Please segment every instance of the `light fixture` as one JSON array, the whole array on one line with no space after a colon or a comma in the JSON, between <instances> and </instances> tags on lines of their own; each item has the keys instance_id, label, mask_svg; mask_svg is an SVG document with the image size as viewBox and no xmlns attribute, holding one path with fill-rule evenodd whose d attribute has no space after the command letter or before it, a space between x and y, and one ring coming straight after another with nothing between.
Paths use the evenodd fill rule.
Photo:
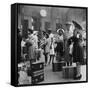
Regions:
<instances>
[{"instance_id":1,"label":"light fixture","mask_svg":"<svg viewBox=\"0 0 90 90\"><path fill-rule=\"evenodd\" d=\"M41 9L40 11L40 15L43 17L46 17L47 15L47 13L45 9Z\"/></svg>"}]
</instances>

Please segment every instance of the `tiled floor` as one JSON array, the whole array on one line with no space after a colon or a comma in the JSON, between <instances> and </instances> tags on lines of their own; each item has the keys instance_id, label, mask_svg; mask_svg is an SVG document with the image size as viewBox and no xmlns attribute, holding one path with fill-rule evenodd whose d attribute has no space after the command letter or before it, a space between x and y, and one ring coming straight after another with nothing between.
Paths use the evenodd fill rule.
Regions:
<instances>
[{"instance_id":1,"label":"tiled floor","mask_svg":"<svg viewBox=\"0 0 90 90\"><path fill-rule=\"evenodd\" d=\"M40 84L49 83L54 83L67 82L71 82L82 81L86 81L86 65L82 65L81 67L81 71L82 77L80 80L66 79L63 78L63 76L62 71L57 72L53 72L52 69L52 65L50 64L51 65L47 65L44 69L44 81L43 81L39 83L36 84ZM31 81L30 82L31 78L31 76L29 81L30 81L29 83L27 80L27 83L23 82L25 83L23 84L32 84L30 83ZM44 56L42 55L41 59L44 63L45 59L44 61ZM28 76L28 78L29 78L29 77Z\"/></svg>"},{"instance_id":2,"label":"tiled floor","mask_svg":"<svg viewBox=\"0 0 90 90\"><path fill-rule=\"evenodd\" d=\"M63 77L62 71L58 72L53 72L52 69L52 65L47 65L44 70L44 81L39 83L49 83L62 82L68 82L81 81L86 81L86 65L82 65L81 68L81 70L82 78L79 80L65 79ZM44 59L43 53L41 56L43 57L41 57L42 61L46 61Z\"/></svg>"},{"instance_id":3,"label":"tiled floor","mask_svg":"<svg viewBox=\"0 0 90 90\"><path fill-rule=\"evenodd\" d=\"M65 79L64 79L62 75L63 75L62 72L63 71L57 72L53 72L52 69L52 65L49 65L45 67L44 74L44 81L42 82L40 82L40 84L43 83L50 83L63 82L68 82L81 81L86 81L86 65L81 66L81 70L82 78L79 80Z\"/></svg>"}]
</instances>

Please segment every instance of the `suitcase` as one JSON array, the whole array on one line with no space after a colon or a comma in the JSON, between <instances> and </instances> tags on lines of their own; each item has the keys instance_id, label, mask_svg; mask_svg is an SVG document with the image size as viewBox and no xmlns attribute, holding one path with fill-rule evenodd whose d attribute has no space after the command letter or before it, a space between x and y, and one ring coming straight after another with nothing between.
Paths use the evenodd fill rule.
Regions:
<instances>
[{"instance_id":1,"label":"suitcase","mask_svg":"<svg viewBox=\"0 0 90 90\"><path fill-rule=\"evenodd\" d=\"M31 64L31 69L33 72L44 69L44 63L42 62L38 63L36 62Z\"/></svg>"},{"instance_id":2,"label":"suitcase","mask_svg":"<svg viewBox=\"0 0 90 90\"><path fill-rule=\"evenodd\" d=\"M33 77L37 76L41 74L44 74L44 70L42 70L44 69L33 72L32 70L32 75L31 73L32 77Z\"/></svg>"},{"instance_id":3,"label":"suitcase","mask_svg":"<svg viewBox=\"0 0 90 90\"><path fill-rule=\"evenodd\" d=\"M81 67L71 66L64 66L62 69L63 74L63 78L68 79L74 79L76 76L79 71L80 73L79 69L80 70L79 68Z\"/></svg>"},{"instance_id":4,"label":"suitcase","mask_svg":"<svg viewBox=\"0 0 90 90\"><path fill-rule=\"evenodd\" d=\"M32 84L36 84L42 81L44 81L44 63L42 62L36 62L32 64L31 65L31 69L32 73L31 76L31 80Z\"/></svg>"},{"instance_id":5,"label":"suitcase","mask_svg":"<svg viewBox=\"0 0 90 90\"><path fill-rule=\"evenodd\" d=\"M63 61L59 61L61 62L55 62L52 64L52 68L53 72L60 71L62 71L62 67L66 65L67 64Z\"/></svg>"},{"instance_id":6,"label":"suitcase","mask_svg":"<svg viewBox=\"0 0 90 90\"><path fill-rule=\"evenodd\" d=\"M31 80L32 84L36 84L42 81L44 81L44 73L41 74L36 76L32 76Z\"/></svg>"}]
</instances>

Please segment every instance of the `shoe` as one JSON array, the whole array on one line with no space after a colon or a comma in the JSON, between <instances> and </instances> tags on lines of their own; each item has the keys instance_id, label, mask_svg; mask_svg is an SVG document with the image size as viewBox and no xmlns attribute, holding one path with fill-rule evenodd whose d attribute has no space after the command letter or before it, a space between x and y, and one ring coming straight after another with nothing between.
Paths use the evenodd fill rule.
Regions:
<instances>
[{"instance_id":1,"label":"shoe","mask_svg":"<svg viewBox=\"0 0 90 90\"><path fill-rule=\"evenodd\" d=\"M80 80L82 77L81 73L79 76L74 78L74 80Z\"/></svg>"}]
</instances>

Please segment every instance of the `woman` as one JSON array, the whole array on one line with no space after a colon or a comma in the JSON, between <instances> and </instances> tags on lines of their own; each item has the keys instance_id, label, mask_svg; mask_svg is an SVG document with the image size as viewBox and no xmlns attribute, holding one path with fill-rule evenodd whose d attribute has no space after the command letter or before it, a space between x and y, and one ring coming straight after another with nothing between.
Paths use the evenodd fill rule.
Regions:
<instances>
[{"instance_id":1,"label":"woman","mask_svg":"<svg viewBox=\"0 0 90 90\"><path fill-rule=\"evenodd\" d=\"M56 60L59 60L59 62L62 58L64 54L64 34L62 33L64 33L63 29L60 29L58 32L58 39L55 41L57 45L55 49L56 55Z\"/></svg>"},{"instance_id":2,"label":"woman","mask_svg":"<svg viewBox=\"0 0 90 90\"><path fill-rule=\"evenodd\" d=\"M70 40L71 44L69 45L68 41L73 35L74 28L75 28L72 22L67 22L66 25L67 29L66 27L65 34L65 40L64 38L65 42L64 40L65 44L64 43L65 53L64 58L66 62L67 67L68 66L71 66L72 64L72 56L73 46L73 42L71 41Z\"/></svg>"},{"instance_id":3,"label":"woman","mask_svg":"<svg viewBox=\"0 0 90 90\"><path fill-rule=\"evenodd\" d=\"M82 40L79 32L77 32L79 31L75 29L74 32L73 36L68 40L68 44L70 45L72 40L73 44L73 53L72 51L73 62L76 63L76 66L79 67L79 70L77 72L77 76L76 74L75 79L80 79L82 76L80 71L80 65L83 59L83 52L82 48L80 44Z\"/></svg>"},{"instance_id":4,"label":"woman","mask_svg":"<svg viewBox=\"0 0 90 90\"><path fill-rule=\"evenodd\" d=\"M26 44L28 48L28 54L30 62L30 64L36 61L36 57L34 44L32 43L34 43L33 32L34 31L30 30L29 29L28 34L27 44Z\"/></svg>"},{"instance_id":5,"label":"woman","mask_svg":"<svg viewBox=\"0 0 90 90\"><path fill-rule=\"evenodd\" d=\"M50 64L52 60L52 64L53 63L55 55L54 46L54 40L55 39L51 38L50 49L50 57L49 64Z\"/></svg>"},{"instance_id":6,"label":"woman","mask_svg":"<svg viewBox=\"0 0 90 90\"><path fill-rule=\"evenodd\" d=\"M50 44L49 40L50 42L48 34L46 34L45 37L44 50L45 62L45 67L47 65L48 59L49 49L50 51L49 46L49 42Z\"/></svg>"}]
</instances>

